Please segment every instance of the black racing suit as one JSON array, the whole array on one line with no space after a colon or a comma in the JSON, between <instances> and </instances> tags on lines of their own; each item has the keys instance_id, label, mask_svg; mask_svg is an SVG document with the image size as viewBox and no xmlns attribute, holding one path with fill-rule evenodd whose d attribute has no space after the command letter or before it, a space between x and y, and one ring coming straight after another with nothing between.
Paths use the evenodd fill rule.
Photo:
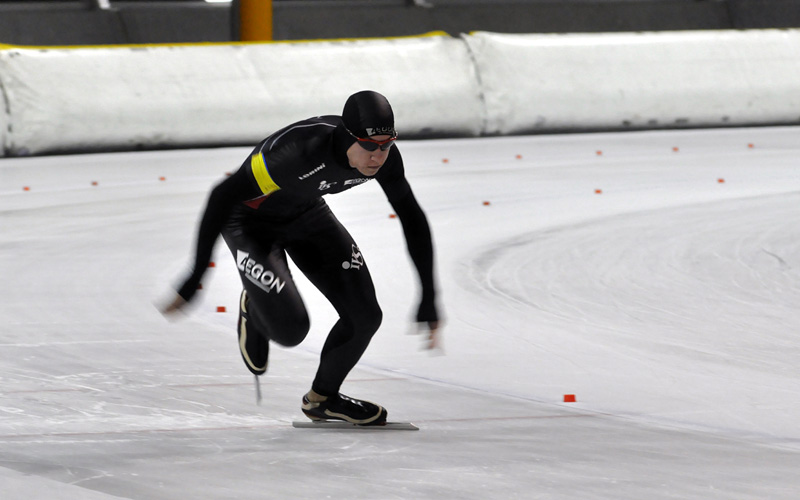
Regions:
<instances>
[{"instance_id":1,"label":"black racing suit","mask_svg":"<svg viewBox=\"0 0 800 500\"><path fill-rule=\"evenodd\" d=\"M242 282L248 294L248 330L286 346L298 345L309 331L308 314L287 266L286 254L334 306L339 316L323 347L320 364L311 388L320 395L336 396L344 379L360 358L381 322L382 316L370 274L360 251L350 235L333 214L321 196L340 192L372 180L349 165L345 151L354 142L342 125L340 116L324 116L298 122L276 132L259 144L239 169L212 190L199 229L194 270L177 292L187 301L193 296L208 265L217 236L221 233L235 258ZM409 252L419 274L422 286L422 297L416 320L423 323L438 320L435 302L432 238L428 223L405 177L401 153L393 146L384 164L375 176L402 224Z\"/></svg>"}]
</instances>

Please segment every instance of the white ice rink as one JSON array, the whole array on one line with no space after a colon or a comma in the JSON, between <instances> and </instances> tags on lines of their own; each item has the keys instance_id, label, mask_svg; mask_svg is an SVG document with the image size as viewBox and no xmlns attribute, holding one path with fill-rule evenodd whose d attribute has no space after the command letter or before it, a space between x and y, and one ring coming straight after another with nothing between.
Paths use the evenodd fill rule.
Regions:
<instances>
[{"instance_id":1,"label":"white ice rink","mask_svg":"<svg viewBox=\"0 0 800 500\"><path fill-rule=\"evenodd\" d=\"M800 127L545 136L469 140L401 141L408 177L432 224L436 242L442 304L447 319L444 356L431 356L409 332L418 289L397 220L375 182L327 199L358 242L374 275L385 323L342 392L385 404L392 420L410 420L422 427L419 432L302 430L289 424L303 418L298 405L313 379L318 351L336 316L318 292L298 277L313 321L308 341L294 349L273 348L261 407L237 349L235 323L240 286L232 259L221 241L197 304L180 321L167 322L155 307L168 298L190 263L196 225L210 187L244 160L250 148L84 155L0 160L0 329L0 494L4 500L351 499L800 499ZM564 403L565 394L575 394L577 403Z\"/></svg>"}]
</instances>

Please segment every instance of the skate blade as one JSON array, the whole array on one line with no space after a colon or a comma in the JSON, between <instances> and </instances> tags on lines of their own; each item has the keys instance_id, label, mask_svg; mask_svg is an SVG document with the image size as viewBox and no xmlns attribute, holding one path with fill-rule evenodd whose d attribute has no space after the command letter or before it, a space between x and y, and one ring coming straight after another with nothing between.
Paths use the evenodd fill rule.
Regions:
<instances>
[{"instance_id":1,"label":"skate blade","mask_svg":"<svg viewBox=\"0 0 800 500\"><path fill-rule=\"evenodd\" d=\"M343 421L321 420L315 421L293 421L291 425L295 428L303 428L349 430L407 430L416 431L420 428L409 422L390 422L380 425L359 425Z\"/></svg>"}]
</instances>

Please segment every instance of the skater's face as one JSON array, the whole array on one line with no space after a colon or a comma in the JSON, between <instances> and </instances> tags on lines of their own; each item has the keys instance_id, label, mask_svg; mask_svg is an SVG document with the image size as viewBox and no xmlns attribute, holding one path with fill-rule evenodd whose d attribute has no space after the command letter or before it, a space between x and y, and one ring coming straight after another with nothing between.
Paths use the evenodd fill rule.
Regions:
<instances>
[{"instance_id":1,"label":"skater's face","mask_svg":"<svg viewBox=\"0 0 800 500\"><path fill-rule=\"evenodd\" d=\"M356 141L347 149L347 155L350 165L355 168L362 174L368 176L374 176L385 162L389 154L390 148L382 151L379 147L373 151L369 151L364 148ZM369 138L379 142L391 139L391 135L376 135Z\"/></svg>"}]
</instances>

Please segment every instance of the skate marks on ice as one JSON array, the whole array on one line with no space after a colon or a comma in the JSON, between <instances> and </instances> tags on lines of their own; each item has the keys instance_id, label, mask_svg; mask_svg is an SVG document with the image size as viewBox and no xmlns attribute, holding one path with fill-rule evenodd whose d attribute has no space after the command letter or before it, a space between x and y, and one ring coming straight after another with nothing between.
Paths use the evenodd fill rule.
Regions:
<instances>
[{"instance_id":1,"label":"skate marks on ice","mask_svg":"<svg viewBox=\"0 0 800 500\"><path fill-rule=\"evenodd\" d=\"M672 330L718 330L720 320L731 327L741 328L741 317L751 317L745 324L752 325L757 318L753 313L766 311L779 322L767 324L768 330L783 330L791 319L788 309L798 302L797 280L800 276L800 213L796 210L800 195L790 194L623 215L528 234L492 247L469 263L460 284L474 291L490 290L488 298L511 304L518 310L532 311L573 323L593 323L639 335L643 325ZM707 315L709 308L720 314Z\"/></svg>"},{"instance_id":2,"label":"skate marks on ice","mask_svg":"<svg viewBox=\"0 0 800 500\"><path fill-rule=\"evenodd\" d=\"M526 160L546 145L555 163L574 150L573 141L596 142L598 135L463 141L406 143L403 152L438 159L444 145L450 158L474 143L474 162L464 167L452 160L444 170L409 162L414 188L434 222L440 246L458 239L456 251L442 252L442 270L465 264L452 256L495 248L521 233L518 247L482 253L485 270L471 273L497 290L456 287L446 270L443 294L452 320L447 355L435 362L374 342L369 351L374 367L443 382L384 380L357 387L357 394L387 402L396 418L420 424L420 433L295 431L288 423L302 416L298 403L317 365L316 358L275 349L275 370L265 380L265 406L254 405L251 375L242 369L230 317L212 312L219 305L235 306L239 293L236 275L218 272L206 293L209 312L167 327L150 302L183 263L197 213L221 166L240 162L246 149L225 160L213 150L1 160L27 163L17 175L80 188L72 191L14 193L3 200L23 210L5 214L4 236L11 245L3 272L6 329L0 370L5 412L0 413L0 479L4 498L98 500L106 497L136 500L306 498L375 498L612 498L619 500L678 498L795 499L800 488L800 453L766 444L787 441L786 419L799 391L783 361L798 349L773 323L786 321L786 332L798 330L783 308L797 300L797 216L786 208L727 203L711 217L687 207L652 220L671 229L672 239L650 227L640 204L655 195L674 197L693 187L676 176L675 166L646 163L672 184L641 194L642 154L612 169L631 181L626 200L590 195L590 206L639 213L603 218L581 206L559 216L575 202L574 183L595 185L599 166L530 167L517 160L498 169L496 158L521 144ZM790 190L795 168L770 185L760 180L767 171L780 176L769 156L751 169L752 190ZM731 282L749 288L748 280L761 281L763 316ZM377 223L347 223L367 243L384 234ZM121 171L136 178L108 190L105 176L95 189L87 181ZM756 443L738 439L735 430L760 428L767 436ZM733 429L724 436L684 429L701 423ZM558 228L531 233L547 215L562 217ZM362 209L362 190L351 190L342 204ZM705 143L709 133L658 134L654 137L687 137ZM786 139L782 154L793 163L798 142ZM778 140L780 131L764 129L723 134L759 134ZM734 227L741 216L753 221L745 237ZM394 295L387 295L386 311L406 308ZM726 192L737 186L725 157ZM556 404L566 392L578 394L578 404ZM654 134L626 134L618 139L627 144ZM45 207L65 205L56 224ZM467 232L473 221L499 230ZM357 371L350 384L376 375ZM85 176L63 165L83 163ZM156 180L168 163L168 183ZM686 218L686 236L673 218ZM669 271L671 257L682 272ZM548 186L555 196L538 196ZM630 235L631 222L643 236ZM737 167L740 178L752 167ZM531 222L516 225L516 214ZM687 219L705 216L705 225ZM658 416L665 426L649 425ZM719 156L711 150L703 162Z\"/></svg>"},{"instance_id":3,"label":"skate marks on ice","mask_svg":"<svg viewBox=\"0 0 800 500\"><path fill-rule=\"evenodd\" d=\"M529 233L487 249L468 263L459 284L471 293L491 303L499 319L525 317L532 327L521 331L509 323L503 330L518 337L518 345L540 364L543 384L552 370L565 375L559 382L593 396L592 410L644 419L655 423L733 435L793 447L797 446L796 416L799 409L788 396L800 392L800 378L795 369L798 346L794 333L800 330L800 286L800 211L800 193L789 193L720 201L618 215ZM639 391L643 384L651 390Z\"/></svg>"}]
</instances>

